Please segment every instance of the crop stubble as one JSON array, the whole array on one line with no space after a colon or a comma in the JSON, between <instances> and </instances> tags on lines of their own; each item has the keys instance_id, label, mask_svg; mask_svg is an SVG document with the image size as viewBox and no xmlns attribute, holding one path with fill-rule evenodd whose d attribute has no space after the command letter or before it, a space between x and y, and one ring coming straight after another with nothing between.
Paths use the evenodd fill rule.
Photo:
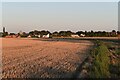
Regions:
<instances>
[{"instance_id":1,"label":"crop stubble","mask_svg":"<svg viewBox=\"0 0 120 80\"><path fill-rule=\"evenodd\" d=\"M2 41L2 66L3 64L2 71L2 78L47 78L45 77L52 78L70 78L74 73L76 69L82 62L86 57L88 55L87 50L89 50L92 45L93 45L90 41L84 40L79 41L79 43L70 42L60 41L46 41L34 40L26 39L8 38L3 38Z\"/></svg>"}]
</instances>

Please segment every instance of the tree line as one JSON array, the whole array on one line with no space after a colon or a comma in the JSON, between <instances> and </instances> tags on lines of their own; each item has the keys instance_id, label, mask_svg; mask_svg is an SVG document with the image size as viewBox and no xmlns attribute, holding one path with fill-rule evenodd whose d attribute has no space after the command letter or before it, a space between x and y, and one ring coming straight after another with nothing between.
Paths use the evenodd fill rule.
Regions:
<instances>
[{"instance_id":1,"label":"tree line","mask_svg":"<svg viewBox=\"0 0 120 80\"><path fill-rule=\"evenodd\" d=\"M56 31L51 33L50 31L42 30L43 31L33 30L35 31L31 31L28 33L25 32L19 33L16 34L22 37L26 37L30 35L32 37L36 37L36 35L40 35L41 36L45 35L50 34L51 37L71 37L71 35L77 35L81 36L79 35L84 34L86 38L87 37L114 37L118 36L119 33L120 35L120 31L118 31L112 30L111 32L101 31L92 31L94 30L88 31L79 31L75 32L69 31L58 31L60 32ZM3 32L5 33L1 33L3 34L2 37L4 37L8 35L16 35L15 33L10 33L8 34L8 32Z\"/></svg>"}]
</instances>

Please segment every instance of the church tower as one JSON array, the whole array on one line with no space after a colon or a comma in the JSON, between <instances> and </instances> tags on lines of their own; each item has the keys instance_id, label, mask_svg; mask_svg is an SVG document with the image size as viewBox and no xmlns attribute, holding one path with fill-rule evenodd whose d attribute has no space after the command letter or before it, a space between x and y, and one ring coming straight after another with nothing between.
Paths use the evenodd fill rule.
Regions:
<instances>
[{"instance_id":1,"label":"church tower","mask_svg":"<svg viewBox=\"0 0 120 80\"><path fill-rule=\"evenodd\" d=\"M3 27L3 33L5 33L5 27Z\"/></svg>"}]
</instances>

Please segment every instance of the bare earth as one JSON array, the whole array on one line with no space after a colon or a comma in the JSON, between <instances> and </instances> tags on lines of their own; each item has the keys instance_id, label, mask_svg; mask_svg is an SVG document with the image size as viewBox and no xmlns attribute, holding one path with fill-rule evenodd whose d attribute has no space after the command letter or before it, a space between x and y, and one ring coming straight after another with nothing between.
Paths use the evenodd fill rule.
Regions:
<instances>
[{"instance_id":1,"label":"bare earth","mask_svg":"<svg viewBox=\"0 0 120 80\"><path fill-rule=\"evenodd\" d=\"M11 38L3 38L2 41L2 66L3 64L2 70L3 68L2 74L2 78L40 78L50 77L51 78L71 78L74 73L77 67L79 66L89 53L87 52L91 47L93 45L92 42L85 40L80 40L80 41L76 43L72 42L58 41L44 41L27 39Z\"/></svg>"}]
</instances>

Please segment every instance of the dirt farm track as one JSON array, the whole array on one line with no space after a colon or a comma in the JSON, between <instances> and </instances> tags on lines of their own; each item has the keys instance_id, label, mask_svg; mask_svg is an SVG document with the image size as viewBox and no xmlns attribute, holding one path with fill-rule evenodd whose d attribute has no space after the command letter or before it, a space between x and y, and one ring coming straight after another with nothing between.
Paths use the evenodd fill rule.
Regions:
<instances>
[{"instance_id":1,"label":"dirt farm track","mask_svg":"<svg viewBox=\"0 0 120 80\"><path fill-rule=\"evenodd\" d=\"M89 53L88 52L93 44L93 43L87 40L81 40L76 42L58 41L50 41L34 40L30 39L12 38L0 38L0 40L2 40L2 78L46 78L44 77L53 78L71 78L72 76L75 72L77 67L82 63Z\"/></svg>"}]
</instances>

